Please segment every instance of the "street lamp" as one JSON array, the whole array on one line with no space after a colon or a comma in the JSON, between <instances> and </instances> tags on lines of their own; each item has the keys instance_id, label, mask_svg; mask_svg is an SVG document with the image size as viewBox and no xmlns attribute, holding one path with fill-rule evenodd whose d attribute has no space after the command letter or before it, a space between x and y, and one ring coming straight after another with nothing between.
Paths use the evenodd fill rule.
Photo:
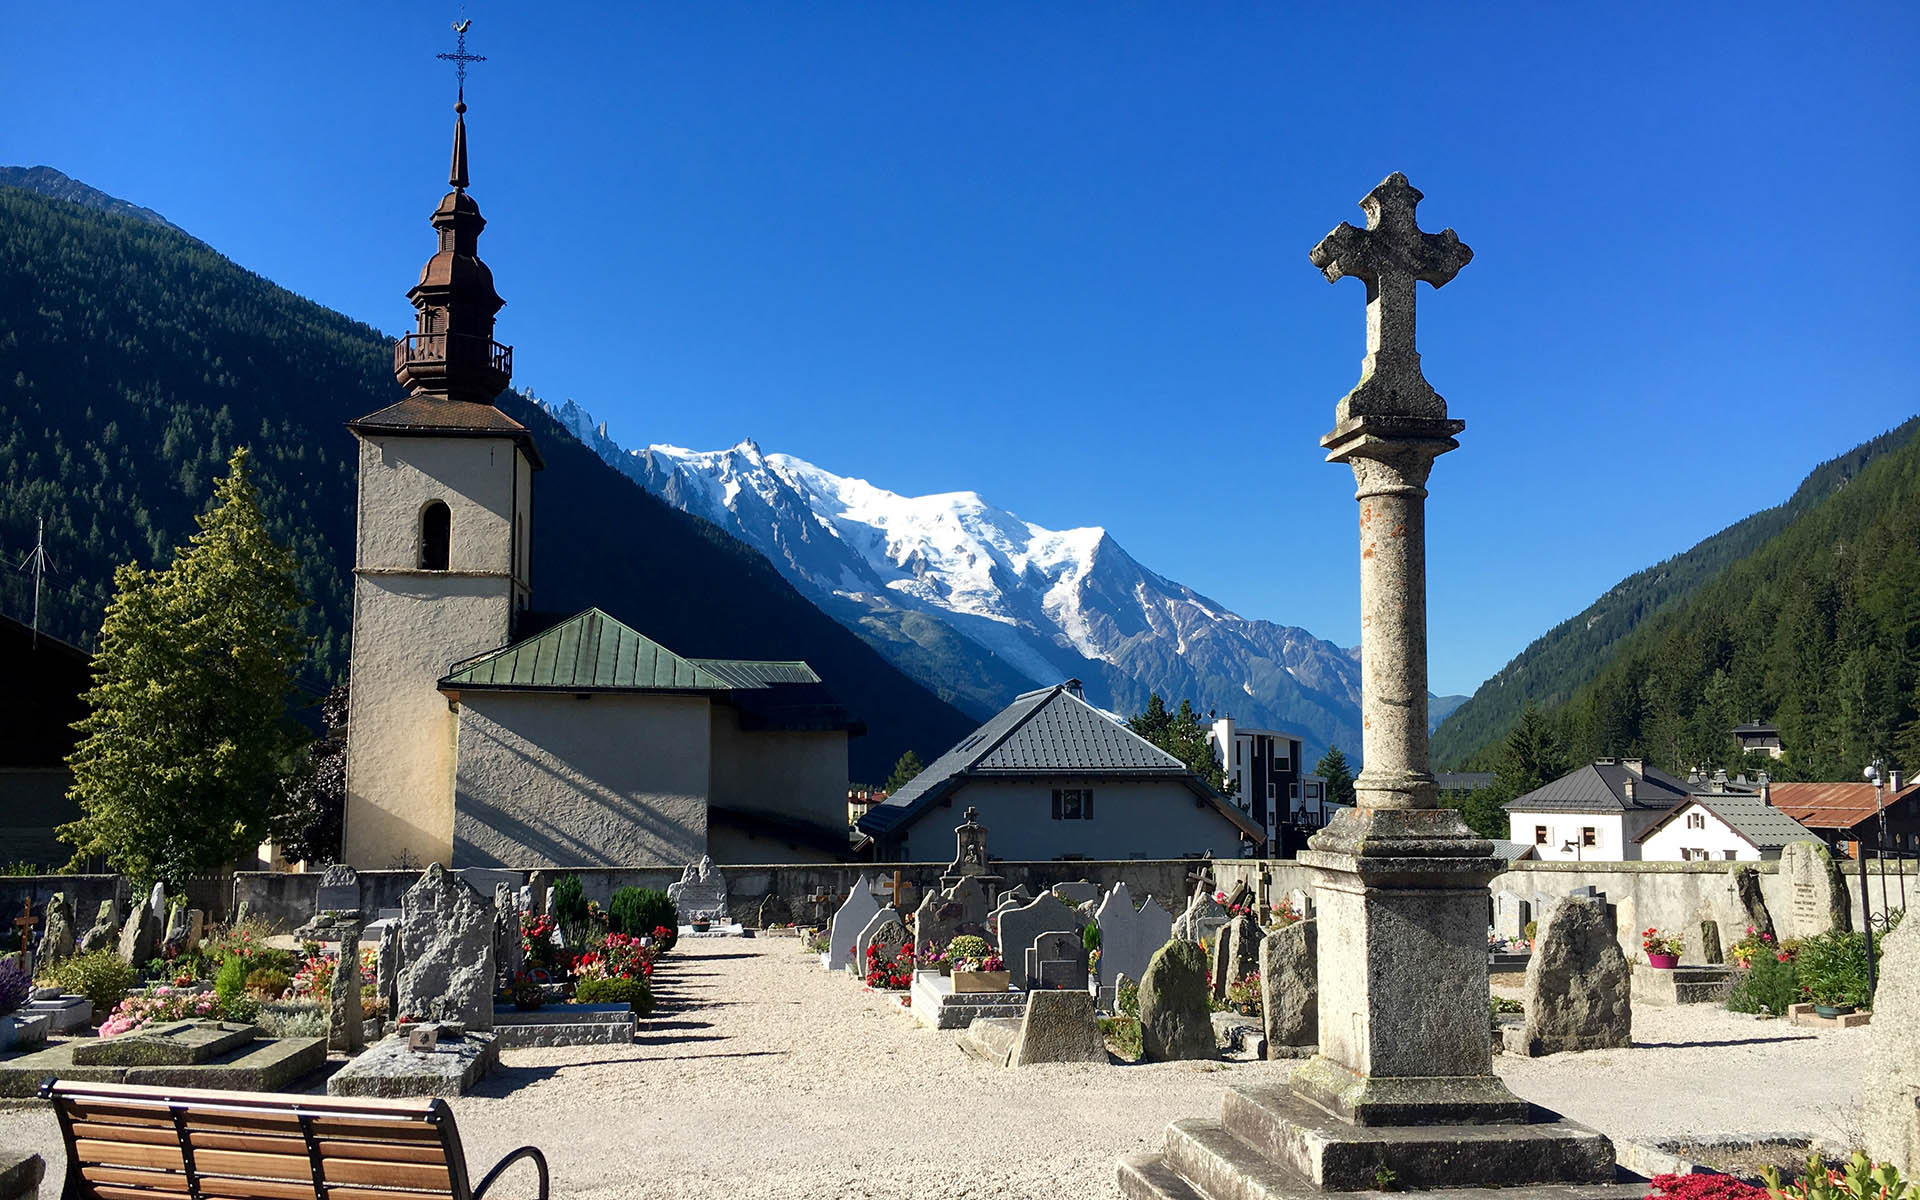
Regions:
<instances>
[{"instance_id":1,"label":"street lamp","mask_svg":"<svg viewBox=\"0 0 1920 1200\"><path fill-rule=\"evenodd\" d=\"M1563 853L1568 852L1573 852L1577 862L1581 862L1581 846L1572 839L1568 839L1563 844Z\"/></svg>"},{"instance_id":2,"label":"street lamp","mask_svg":"<svg viewBox=\"0 0 1920 1200\"><path fill-rule=\"evenodd\" d=\"M1858 857L1860 877L1860 890L1862 910L1862 932L1864 940L1868 994L1872 995L1877 983L1873 936L1872 914L1866 867L1865 850L1863 846ZM1880 849L1883 854L1886 841L1885 817L1883 800L1884 760L1877 758L1863 770L1863 775L1874 787L1878 817ZM1884 882L1884 858L1882 864L1882 877Z\"/></svg>"},{"instance_id":3,"label":"street lamp","mask_svg":"<svg viewBox=\"0 0 1920 1200\"><path fill-rule=\"evenodd\" d=\"M1871 782L1875 791L1879 833L1879 848L1884 850L1887 844L1887 836L1883 798L1885 782L1885 763L1883 759L1877 758L1863 770L1863 777Z\"/></svg>"}]
</instances>

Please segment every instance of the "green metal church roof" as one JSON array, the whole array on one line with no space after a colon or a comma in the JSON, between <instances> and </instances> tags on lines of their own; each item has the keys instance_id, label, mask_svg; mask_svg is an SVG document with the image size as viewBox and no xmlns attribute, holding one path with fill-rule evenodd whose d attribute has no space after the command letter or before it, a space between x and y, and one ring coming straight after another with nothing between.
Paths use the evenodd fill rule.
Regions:
<instances>
[{"instance_id":1,"label":"green metal church roof","mask_svg":"<svg viewBox=\"0 0 1920 1200\"><path fill-rule=\"evenodd\" d=\"M763 687L771 683L820 683L819 677L804 663L768 663L739 660L685 659L599 610L592 607L529 638L458 663L439 684L446 689L478 688L569 691L652 690L723 692Z\"/></svg>"}]
</instances>

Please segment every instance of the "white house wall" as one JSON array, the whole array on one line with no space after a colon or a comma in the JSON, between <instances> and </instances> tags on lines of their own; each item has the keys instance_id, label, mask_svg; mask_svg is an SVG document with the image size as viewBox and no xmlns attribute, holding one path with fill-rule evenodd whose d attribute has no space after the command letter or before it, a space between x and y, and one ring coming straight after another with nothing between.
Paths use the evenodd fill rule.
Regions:
<instances>
[{"instance_id":1,"label":"white house wall","mask_svg":"<svg viewBox=\"0 0 1920 1200\"><path fill-rule=\"evenodd\" d=\"M1664 814L1653 810L1608 813L1518 812L1509 810L1510 840L1532 848L1540 861L1637 861L1642 857L1640 845L1634 840ZM1582 830L1587 827L1595 829L1596 845L1585 846L1581 844ZM1541 825L1548 827L1546 844L1537 844L1535 829ZM1562 849L1569 841L1575 845L1573 849Z\"/></svg>"},{"instance_id":2,"label":"white house wall","mask_svg":"<svg viewBox=\"0 0 1920 1200\"><path fill-rule=\"evenodd\" d=\"M1710 861L1759 861L1764 857L1755 847L1712 812L1695 805L1677 814L1663 827L1641 843L1642 858L1649 861L1684 861L1703 858ZM1695 813L1704 818L1702 828L1688 828L1688 817ZM1684 853L1684 851L1705 851L1705 855Z\"/></svg>"},{"instance_id":3,"label":"white house wall","mask_svg":"<svg viewBox=\"0 0 1920 1200\"><path fill-rule=\"evenodd\" d=\"M979 822L989 827L990 852L999 859L1042 860L1073 854L1092 859L1171 858L1208 853L1220 859L1239 856L1241 830L1211 805L1201 805L1187 787L1175 781L1157 780L1094 782L1059 779L1044 782L969 780L951 794L951 804L937 804L908 827L905 844L893 857L910 860L948 860L954 852L954 830L970 805L979 809ZM1090 787L1095 795L1093 820L1052 820L1051 792L1055 788Z\"/></svg>"},{"instance_id":4,"label":"white house wall","mask_svg":"<svg viewBox=\"0 0 1920 1200\"><path fill-rule=\"evenodd\" d=\"M468 691L461 702L454 866L527 867L678 865L697 860L707 849L706 799L710 781L708 701L702 697L600 694L581 700L571 694Z\"/></svg>"}]
</instances>

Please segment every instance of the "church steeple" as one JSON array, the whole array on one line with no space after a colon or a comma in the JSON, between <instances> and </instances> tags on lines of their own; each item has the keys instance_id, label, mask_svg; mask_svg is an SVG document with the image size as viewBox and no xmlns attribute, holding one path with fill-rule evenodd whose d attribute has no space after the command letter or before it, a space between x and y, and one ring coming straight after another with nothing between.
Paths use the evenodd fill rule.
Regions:
<instances>
[{"instance_id":1,"label":"church steeple","mask_svg":"<svg viewBox=\"0 0 1920 1200\"><path fill-rule=\"evenodd\" d=\"M457 105L449 183L452 188L431 216L439 244L407 296L417 310L417 331L400 339L395 346L395 376L413 395L489 404L505 389L511 378L511 348L493 341L495 316L504 303L495 290L491 271L477 255L477 240L486 223L473 199L466 193L469 178L463 85Z\"/></svg>"}]
</instances>

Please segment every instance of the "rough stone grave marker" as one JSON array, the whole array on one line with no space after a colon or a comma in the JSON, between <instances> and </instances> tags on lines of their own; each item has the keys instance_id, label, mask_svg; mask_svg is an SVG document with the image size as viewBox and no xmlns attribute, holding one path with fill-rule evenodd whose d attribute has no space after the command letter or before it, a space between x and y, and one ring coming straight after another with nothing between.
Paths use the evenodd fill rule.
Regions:
<instances>
[{"instance_id":1,"label":"rough stone grave marker","mask_svg":"<svg viewBox=\"0 0 1920 1200\"><path fill-rule=\"evenodd\" d=\"M72 956L76 942L76 934L73 909L66 892L58 892L47 903L45 927L38 950L38 960L41 967L50 966Z\"/></svg>"},{"instance_id":2,"label":"rough stone grave marker","mask_svg":"<svg viewBox=\"0 0 1920 1200\"><path fill-rule=\"evenodd\" d=\"M330 912L358 912L361 906L360 890L357 871L349 865L336 863L327 867L322 877L316 899L316 911L321 913Z\"/></svg>"},{"instance_id":3,"label":"rough stone grave marker","mask_svg":"<svg viewBox=\"0 0 1920 1200\"><path fill-rule=\"evenodd\" d=\"M434 863L404 896L399 928L396 1018L460 1022L471 1030L493 1029L493 990L496 976L494 904Z\"/></svg>"},{"instance_id":4,"label":"rough stone grave marker","mask_svg":"<svg viewBox=\"0 0 1920 1200\"><path fill-rule=\"evenodd\" d=\"M1139 995L1143 1058L1152 1062L1215 1058L1216 1046L1208 1004L1206 960L1201 948L1190 940L1173 940L1156 952L1140 982Z\"/></svg>"},{"instance_id":5,"label":"rough stone grave marker","mask_svg":"<svg viewBox=\"0 0 1920 1200\"><path fill-rule=\"evenodd\" d=\"M856 976L864 976L868 969L868 964L873 961L890 961L898 955L909 939L905 924L898 909L889 906L879 910L862 930L855 942L856 954L851 969ZM868 955L870 950L876 953L872 956Z\"/></svg>"},{"instance_id":6,"label":"rough stone grave marker","mask_svg":"<svg viewBox=\"0 0 1920 1200\"><path fill-rule=\"evenodd\" d=\"M1525 1023L1504 1033L1508 1050L1529 1056L1631 1046L1631 969L1617 942L1605 897L1572 895L1556 903L1541 926L1526 973Z\"/></svg>"},{"instance_id":7,"label":"rough stone grave marker","mask_svg":"<svg viewBox=\"0 0 1920 1200\"><path fill-rule=\"evenodd\" d=\"M1867 1152L1875 1161L1890 1162L1907 1178L1920 1173L1920 1072L1920 1057L1915 1048L1920 1042L1920 919L1908 918L1883 939L1882 950L1863 1090L1862 1131Z\"/></svg>"},{"instance_id":8,"label":"rough stone grave marker","mask_svg":"<svg viewBox=\"0 0 1920 1200\"><path fill-rule=\"evenodd\" d=\"M1316 936L1317 924L1311 920L1301 920L1271 933L1259 943L1264 1028L1269 1058L1296 1057L1303 1048L1315 1046L1318 1039Z\"/></svg>"},{"instance_id":9,"label":"rough stone grave marker","mask_svg":"<svg viewBox=\"0 0 1920 1200\"><path fill-rule=\"evenodd\" d=\"M341 926L336 966L329 992L329 1049L354 1053L364 1048L363 984L357 926Z\"/></svg>"},{"instance_id":10,"label":"rough stone grave marker","mask_svg":"<svg viewBox=\"0 0 1920 1200\"><path fill-rule=\"evenodd\" d=\"M1195 942L1212 941L1217 931L1224 926L1227 920L1226 909L1209 893L1202 893L1195 896L1185 911L1173 922L1172 933L1175 938Z\"/></svg>"}]
</instances>

